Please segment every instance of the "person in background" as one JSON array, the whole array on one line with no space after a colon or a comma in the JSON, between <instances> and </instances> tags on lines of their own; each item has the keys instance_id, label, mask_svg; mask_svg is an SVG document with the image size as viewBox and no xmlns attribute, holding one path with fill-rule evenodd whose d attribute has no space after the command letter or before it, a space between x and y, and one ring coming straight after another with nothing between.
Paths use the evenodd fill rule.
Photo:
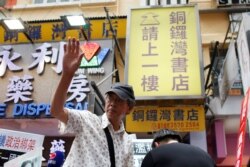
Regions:
<instances>
[{"instance_id":1,"label":"person in background","mask_svg":"<svg viewBox=\"0 0 250 167\"><path fill-rule=\"evenodd\" d=\"M135 100L133 88L129 85L118 83L114 84L109 91L106 92L105 103L105 112L101 118L89 111L81 111L72 109L64 108L64 104L66 100L67 92L68 88L73 77L81 62L83 55L80 51L79 45L79 41L73 38L68 40L68 44L64 46L63 70L61 78L52 100L51 109L51 114L60 121L61 131L65 133L75 133L75 138L73 142L69 153L67 156L63 166L66 167L111 167L111 158L107 140L104 129L108 129L112 137L115 155L115 167L133 167L133 158L132 139L125 131L123 120L126 114L128 114L132 111L135 104Z\"/></svg>"},{"instance_id":2,"label":"person in background","mask_svg":"<svg viewBox=\"0 0 250 167\"><path fill-rule=\"evenodd\" d=\"M147 153L142 162L141 167L216 167L214 160L210 157L210 155L203 150L198 147L192 145L181 143L182 139L180 135L176 132L168 129L162 129L155 133L154 139L152 143L152 150Z\"/></svg>"}]
</instances>

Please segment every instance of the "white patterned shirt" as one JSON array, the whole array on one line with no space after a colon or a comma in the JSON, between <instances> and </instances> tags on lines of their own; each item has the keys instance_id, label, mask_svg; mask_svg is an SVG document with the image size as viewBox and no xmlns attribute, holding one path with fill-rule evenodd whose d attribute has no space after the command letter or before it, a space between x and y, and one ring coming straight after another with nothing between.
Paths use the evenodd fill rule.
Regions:
<instances>
[{"instance_id":1,"label":"white patterned shirt","mask_svg":"<svg viewBox=\"0 0 250 167\"><path fill-rule=\"evenodd\" d=\"M105 136L104 128L108 127L109 130L112 137L114 146L116 167L133 167L133 157L132 140L126 132L125 133L124 125L122 122L119 130L115 132L105 113L101 118L87 110L81 111L72 109L68 109L68 121L66 125L61 122L60 130L64 133L75 133L75 138L73 142L69 153L64 163L63 167L111 167L109 152L106 135Z\"/></svg>"}]
</instances>

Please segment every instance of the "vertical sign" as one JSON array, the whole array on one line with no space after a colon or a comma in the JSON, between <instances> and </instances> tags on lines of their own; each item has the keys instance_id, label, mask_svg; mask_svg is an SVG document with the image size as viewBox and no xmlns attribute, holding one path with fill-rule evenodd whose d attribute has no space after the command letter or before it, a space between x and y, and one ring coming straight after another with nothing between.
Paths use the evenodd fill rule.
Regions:
<instances>
[{"instance_id":1,"label":"vertical sign","mask_svg":"<svg viewBox=\"0 0 250 167\"><path fill-rule=\"evenodd\" d=\"M199 20L196 6L176 6L174 7L144 8L132 9L129 17L128 18L127 30L126 67L126 81L134 87L136 96L138 100L143 99L167 99L177 97L185 98L202 97L204 93L203 86L203 71L201 72L202 65L201 56L201 50L200 34L198 20Z\"/></svg>"},{"instance_id":2,"label":"vertical sign","mask_svg":"<svg viewBox=\"0 0 250 167\"><path fill-rule=\"evenodd\" d=\"M250 55L247 38L246 33L246 23L244 22L249 22L244 16L243 18L240 27L237 39L237 49L238 53L239 61L240 68L242 81L243 87L244 95L246 95L247 90L250 85L250 58L249 54Z\"/></svg>"},{"instance_id":3,"label":"vertical sign","mask_svg":"<svg viewBox=\"0 0 250 167\"><path fill-rule=\"evenodd\" d=\"M239 68L238 61L236 55L235 46L235 42L236 41L232 40L229 45L226 56L223 63L220 73L218 77L219 92L221 103L222 106L225 102L228 96L229 90L230 90L237 79L239 75Z\"/></svg>"},{"instance_id":4,"label":"vertical sign","mask_svg":"<svg viewBox=\"0 0 250 167\"><path fill-rule=\"evenodd\" d=\"M238 139L237 149L236 162L235 167L241 167L242 162L242 158L244 149L245 137L246 128L247 120L247 116L249 104L250 89L248 87L248 90L245 97L244 98L242 102L241 110L240 121L240 125Z\"/></svg>"},{"instance_id":5,"label":"vertical sign","mask_svg":"<svg viewBox=\"0 0 250 167\"><path fill-rule=\"evenodd\" d=\"M151 149L151 145L153 140L151 139L134 139L133 142L133 151L134 163L133 167L141 167L141 164L145 156Z\"/></svg>"}]
</instances>

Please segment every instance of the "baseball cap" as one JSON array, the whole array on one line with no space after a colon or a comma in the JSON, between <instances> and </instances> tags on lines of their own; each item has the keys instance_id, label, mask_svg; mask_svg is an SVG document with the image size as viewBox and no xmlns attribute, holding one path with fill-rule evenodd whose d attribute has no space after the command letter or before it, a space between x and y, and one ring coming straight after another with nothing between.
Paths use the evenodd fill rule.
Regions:
<instances>
[{"instance_id":1,"label":"baseball cap","mask_svg":"<svg viewBox=\"0 0 250 167\"><path fill-rule=\"evenodd\" d=\"M172 130L166 129L162 129L158 131L157 131L154 136L154 139L152 143L152 148L153 148L157 147L155 146L155 142L158 142L164 139L169 138L178 140L178 142L181 142L182 140L182 138L178 132Z\"/></svg>"},{"instance_id":2,"label":"baseball cap","mask_svg":"<svg viewBox=\"0 0 250 167\"><path fill-rule=\"evenodd\" d=\"M116 83L112 85L110 89L110 90L107 91L106 94L112 93L110 92L117 94L115 95L119 96L119 98L123 100L127 100L134 105L135 105L135 98L133 89L131 85L124 84L120 83Z\"/></svg>"}]
</instances>

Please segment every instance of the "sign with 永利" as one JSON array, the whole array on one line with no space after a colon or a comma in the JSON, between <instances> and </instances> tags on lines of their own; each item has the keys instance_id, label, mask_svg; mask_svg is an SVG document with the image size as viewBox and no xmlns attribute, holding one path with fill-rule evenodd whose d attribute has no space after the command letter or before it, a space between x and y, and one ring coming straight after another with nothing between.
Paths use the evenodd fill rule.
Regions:
<instances>
[{"instance_id":1,"label":"sign with \u6c38\u5229","mask_svg":"<svg viewBox=\"0 0 250 167\"><path fill-rule=\"evenodd\" d=\"M0 47L0 74L0 93L0 118L46 118L51 117L50 106L52 95L59 81L63 69L64 45L68 43L65 40L60 42L50 42L30 44L2 45ZM98 82L112 73L113 68L113 57L114 53L110 51L113 46L112 40L100 40L96 41L87 41L89 42L80 41L80 47L84 49L85 52L91 53L88 58L84 56L80 66L72 79L67 92L67 99L64 107L82 110L87 109L88 105L88 96L91 92L90 81ZM108 78L104 83L98 87L103 95L110 86L112 78ZM1 119L0 123L0 127L3 128L4 124ZM94 45L97 49L93 50Z\"/></svg>"}]
</instances>

